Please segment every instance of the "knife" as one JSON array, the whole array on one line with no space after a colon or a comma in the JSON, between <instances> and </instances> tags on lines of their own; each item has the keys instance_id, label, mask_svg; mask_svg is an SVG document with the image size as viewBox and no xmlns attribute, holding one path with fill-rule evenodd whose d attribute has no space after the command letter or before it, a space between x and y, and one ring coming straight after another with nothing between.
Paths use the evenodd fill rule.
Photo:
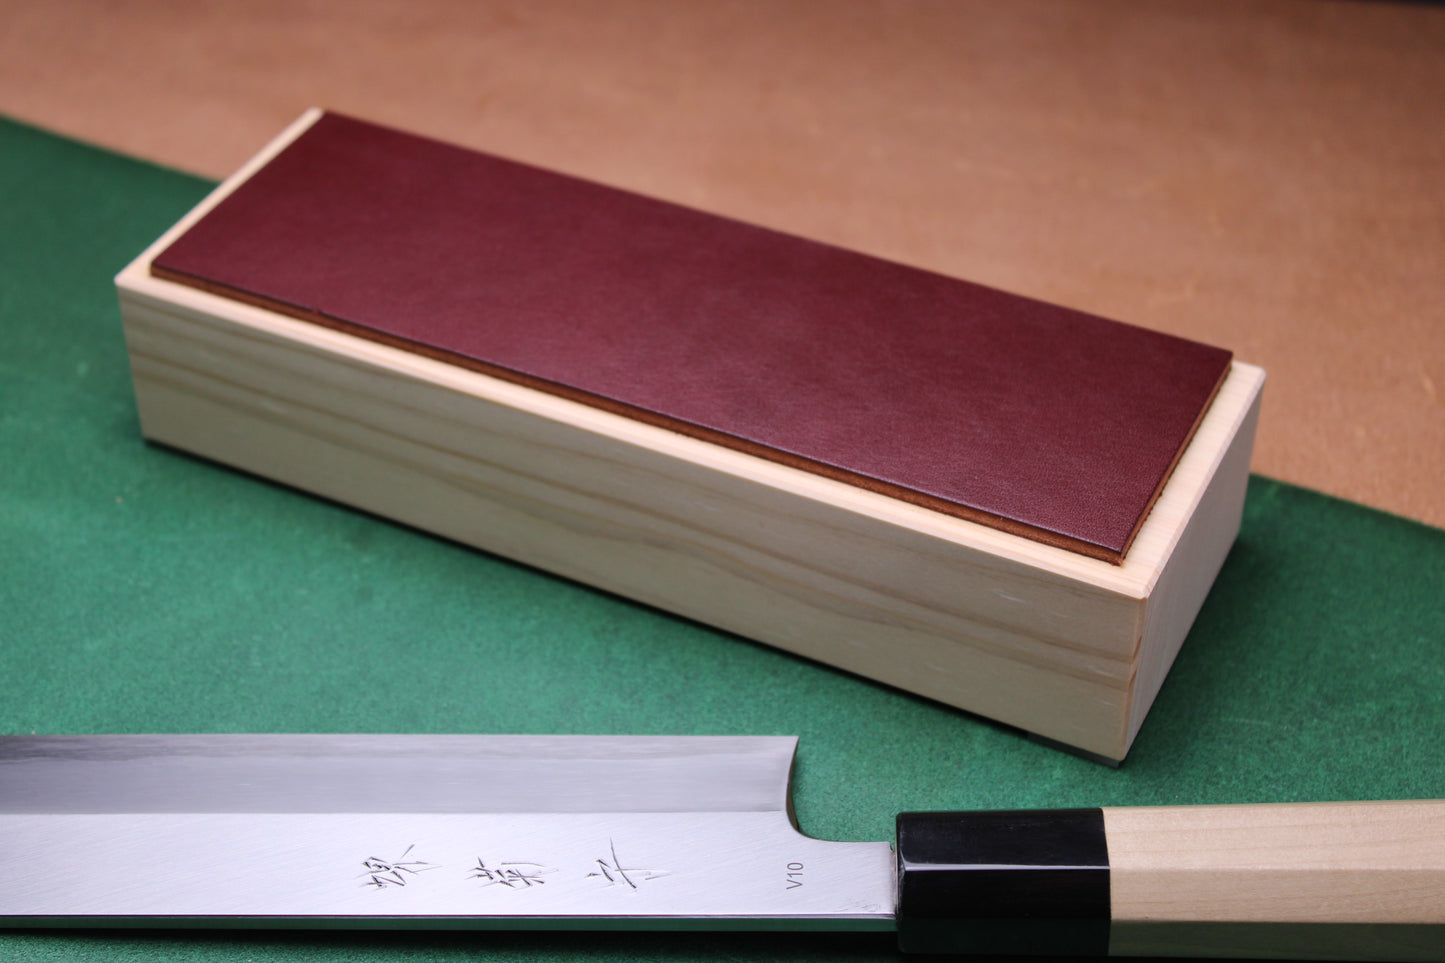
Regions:
<instances>
[{"instance_id":1,"label":"knife","mask_svg":"<svg viewBox=\"0 0 1445 963\"><path fill-rule=\"evenodd\" d=\"M901 814L894 843L828 842L801 835L791 811L790 780L797 740L791 737L706 737L327 735L0 736L0 925L8 927L619 928L896 930L904 951L1044 955L1223 955L1392 960L1445 960L1445 801L1297 804Z\"/></svg>"}]
</instances>

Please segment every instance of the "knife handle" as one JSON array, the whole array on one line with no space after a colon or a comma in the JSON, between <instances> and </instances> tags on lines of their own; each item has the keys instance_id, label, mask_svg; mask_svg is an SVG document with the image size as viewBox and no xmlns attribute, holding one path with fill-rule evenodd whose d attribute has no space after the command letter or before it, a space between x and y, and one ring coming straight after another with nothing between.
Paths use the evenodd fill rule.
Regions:
<instances>
[{"instance_id":1,"label":"knife handle","mask_svg":"<svg viewBox=\"0 0 1445 963\"><path fill-rule=\"evenodd\" d=\"M1036 955L1189 956L1364 960L1445 961L1445 801L1123 808L899 815L897 840L899 941L904 951Z\"/></svg>"}]
</instances>

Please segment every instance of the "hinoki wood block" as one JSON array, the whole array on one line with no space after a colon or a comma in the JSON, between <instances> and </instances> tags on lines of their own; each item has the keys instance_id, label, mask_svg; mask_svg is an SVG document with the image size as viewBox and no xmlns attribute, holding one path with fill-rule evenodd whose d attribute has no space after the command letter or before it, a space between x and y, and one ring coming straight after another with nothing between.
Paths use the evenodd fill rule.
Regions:
<instances>
[{"instance_id":1,"label":"hinoki wood block","mask_svg":"<svg viewBox=\"0 0 1445 963\"><path fill-rule=\"evenodd\" d=\"M146 436L967 709L1110 760L1123 758L1238 530L1263 374L1227 352L333 115L309 112L117 277L143 430Z\"/></svg>"}]
</instances>

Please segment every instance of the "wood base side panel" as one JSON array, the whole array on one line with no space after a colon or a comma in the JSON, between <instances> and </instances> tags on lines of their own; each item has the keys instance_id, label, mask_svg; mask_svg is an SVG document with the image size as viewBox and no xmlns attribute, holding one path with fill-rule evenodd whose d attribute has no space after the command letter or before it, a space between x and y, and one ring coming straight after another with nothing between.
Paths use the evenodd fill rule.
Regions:
<instances>
[{"instance_id":1,"label":"wood base side panel","mask_svg":"<svg viewBox=\"0 0 1445 963\"><path fill-rule=\"evenodd\" d=\"M1175 530L1177 541L1160 554L1164 561L1154 586L1148 591L1126 742L1132 744L1233 545L1241 525L1254 440L1259 419L1264 383L1263 372L1253 369L1247 378L1236 378L1228 386L1220 414L1229 412L1233 420L1226 426L1210 426L1227 443L1190 452L1176 471L1199 475L1190 487L1195 499L1183 509L1183 525Z\"/></svg>"},{"instance_id":2,"label":"wood base side panel","mask_svg":"<svg viewBox=\"0 0 1445 963\"><path fill-rule=\"evenodd\" d=\"M1149 572L1087 559L731 452L436 362L141 276L138 261L118 281L143 432L152 439L986 716L1107 759L1123 759L1134 730L1134 687ZM1161 539L1145 530L1143 556Z\"/></svg>"}]
</instances>

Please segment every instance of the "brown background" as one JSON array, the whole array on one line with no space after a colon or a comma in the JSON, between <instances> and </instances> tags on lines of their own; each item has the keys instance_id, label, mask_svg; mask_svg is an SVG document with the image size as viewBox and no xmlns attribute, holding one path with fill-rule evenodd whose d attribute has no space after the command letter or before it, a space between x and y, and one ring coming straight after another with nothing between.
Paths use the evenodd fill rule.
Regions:
<instances>
[{"instance_id":1,"label":"brown background","mask_svg":"<svg viewBox=\"0 0 1445 963\"><path fill-rule=\"evenodd\" d=\"M1270 372L1255 471L1445 526L1445 9L1425 5L1287 0L1239 2L1128 2L1124 0L740 2L465 2L461 0L208 3L9 0L0 6L0 113L178 168L222 178L309 105L326 106L478 148L1230 348Z\"/></svg>"}]
</instances>

